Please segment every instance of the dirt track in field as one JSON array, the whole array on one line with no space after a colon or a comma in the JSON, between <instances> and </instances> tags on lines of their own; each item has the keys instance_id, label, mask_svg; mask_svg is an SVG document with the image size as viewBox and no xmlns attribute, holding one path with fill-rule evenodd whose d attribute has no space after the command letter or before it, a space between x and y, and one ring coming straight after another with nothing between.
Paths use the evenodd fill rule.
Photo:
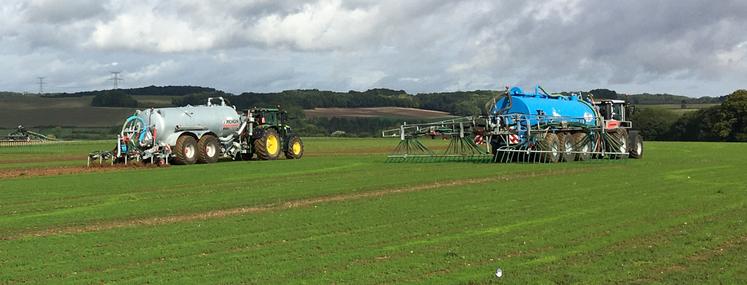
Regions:
<instances>
[{"instance_id":1,"label":"dirt track in field","mask_svg":"<svg viewBox=\"0 0 747 285\"><path fill-rule=\"evenodd\" d=\"M23 233L12 236L0 237L0 240L13 240L32 237L40 237L101 231L122 228L142 226L152 226L194 221L222 218L247 214L261 213L313 206L324 203L350 201L387 196L395 194L427 191L440 189L446 187L463 186L483 184L491 182L502 182L537 177L543 177L584 173L598 170L600 168L577 168L571 169L525 172L502 176L453 180L436 182L392 189L378 190L360 193L344 194L288 201L280 203L262 205L251 207L243 207L195 213L190 214L136 219L113 221L82 226L51 228L43 230Z\"/></svg>"},{"instance_id":2,"label":"dirt track in field","mask_svg":"<svg viewBox=\"0 0 747 285\"><path fill-rule=\"evenodd\" d=\"M45 156L41 157L31 157L20 159L10 159L8 160L0 159L0 164L8 164L27 163L46 162L50 162L50 158ZM56 155L52 161L56 162L61 161L81 161L85 162L85 156L81 159L82 155L61 155L63 156Z\"/></svg>"},{"instance_id":3,"label":"dirt track in field","mask_svg":"<svg viewBox=\"0 0 747 285\"><path fill-rule=\"evenodd\" d=\"M124 169L153 168L158 166L146 165L128 164L130 165L115 165L113 166L109 165L99 166L97 165L89 167L83 166L72 166L58 167L40 168L18 169L14 169L0 170L0 179L10 178L31 177L65 175L87 173L96 173L103 172L120 171Z\"/></svg>"}]
</instances>

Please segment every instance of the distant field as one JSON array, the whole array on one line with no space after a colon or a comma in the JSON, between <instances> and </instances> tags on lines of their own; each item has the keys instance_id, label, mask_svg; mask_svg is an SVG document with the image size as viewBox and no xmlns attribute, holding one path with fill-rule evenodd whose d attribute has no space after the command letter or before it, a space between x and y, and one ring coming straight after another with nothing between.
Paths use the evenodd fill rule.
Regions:
<instances>
[{"instance_id":1,"label":"distant field","mask_svg":"<svg viewBox=\"0 0 747 285\"><path fill-rule=\"evenodd\" d=\"M372 118L403 118L432 119L452 117L449 113L438 111L413 108L393 107L377 107L373 108L317 108L309 110L304 110L306 116L311 118L320 117L341 117Z\"/></svg>"},{"instance_id":2,"label":"distant field","mask_svg":"<svg viewBox=\"0 0 747 285\"><path fill-rule=\"evenodd\" d=\"M63 98L48 98L33 96L16 96L0 98L0 128L14 128L19 125L23 125L27 127L46 126L104 127L121 124L122 120L132 113L136 109L126 108L118 108L90 107L91 97Z\"/></svg>"},{"instance_id":3,"label":"distant field","mask_svg":"<svg viewBox=\"0 0 747 285\"><path fill-rule=\"evenodd\" d=\"M719 104L687 104L685 107L687 108L682 108L682 105L678 104L655 104L653 105L636 105L636 107L642 108L665 109L679 114L683 114L689 112L696 111L701 109L711 107Z\"/></svg>"},{"instance_id":4,"label":"distant field","mask_svg":"<svg viewBox=\"0 0 747 285\"><path fill-rule=\"evenodd\" d=\"M87 151L112 148L112 141L72 142L20 148L0 148L0 284L178 283L259 284L297 283L322 284L553 284L583 283L588 284L747 284L747 179L743 174L747 159L743 144L717 143L647 143L645 159L553 164L484 164L449 162L426 163L385 163L385 155L398 141L387 139L334 139L306 138L306 156L300 160L232 162L165 168L83 168ZM423 140L434 148L444 148L445 140ZM499 280L493 275L499 267L504 275Z\"/></svg>"}]
</instances>

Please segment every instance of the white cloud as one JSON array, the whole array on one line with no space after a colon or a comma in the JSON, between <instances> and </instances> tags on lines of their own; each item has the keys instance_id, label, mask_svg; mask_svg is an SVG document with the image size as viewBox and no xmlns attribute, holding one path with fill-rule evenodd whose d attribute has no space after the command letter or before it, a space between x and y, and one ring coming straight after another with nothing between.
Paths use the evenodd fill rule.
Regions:
<instances>
[{"instance_id":1,"label":"white cloud","mask_svg":"<svg viewBox=\"0 0 747 285\"><path fill-rule=\"evenodd\" d=\"M376 26L380 16L377 7L359 8L349 8L343 7L341 0L322 0L318 2L304 5L300 11L286 15L271 14L261 18L252 28L249 36L252 40L260 42L268 46L286 45L303 50L334 49L363 44L361 41L371 34Z\"/></svg>"},{"instance_id":2,"label":"white cloud","mask_svg":"<svg viewBox=\"0 0 747 285\"><path fill-rule=\"evenodd\" d=\"M171 14L157 14L149 7L145 6L137 9L133 9L124 14L116 16L113 20L106 22L98 22L91 36L91 44L98 48L113 50L115 49L140 50L159 52L179 52L209 49L215 45L217 35L214 31L201 27L192 26L187 20Z\"/></svg>"}]
</instances>

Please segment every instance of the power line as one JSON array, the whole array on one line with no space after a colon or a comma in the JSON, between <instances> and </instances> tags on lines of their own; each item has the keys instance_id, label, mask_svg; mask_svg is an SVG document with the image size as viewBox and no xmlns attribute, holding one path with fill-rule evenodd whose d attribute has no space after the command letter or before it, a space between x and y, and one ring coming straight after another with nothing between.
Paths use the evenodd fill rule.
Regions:
<instances>
[{"instance_id":1,"label":"power line","mask_svg":"<svg viewBox=\"0 0 747 285\"><path fill-rule=\"evenodd\" d=\"M110 80L113 81L113 89L118 89L118 83L123 80L120 76L121 72L117 71L113 71L112 73L111 71L112 77Z\"/></svg>"},{"instance_id":2,"label":"power line","mask_svg":"<svg viewBox=\"0 0 747 285\"><path fill-rule=\"evenodd\" d=\"M38 78L39 90L39 95L44 94L44 87L45 83L44 81L45 77L36 77Z\"/></svg>"}]
</instances>

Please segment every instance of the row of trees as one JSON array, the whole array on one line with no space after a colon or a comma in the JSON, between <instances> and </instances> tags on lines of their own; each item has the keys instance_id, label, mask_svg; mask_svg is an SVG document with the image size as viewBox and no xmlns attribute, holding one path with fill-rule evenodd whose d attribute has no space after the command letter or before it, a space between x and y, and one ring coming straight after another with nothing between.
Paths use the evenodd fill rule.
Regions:
<instances>
[{"instance_id":1,"label":"row of trees","mask_svg":"<svg viewBox=\"0 0 747 285\"><path fill-rule=\"evenodd\" d=\"M138 106L138 101L132 96L125 93L120 90L107 90L109 91L102 92L95 96L94 97L91 102L91 106L98 107L133 107L133 108Z\"/></svg>"},{"instance_id":2,"label":"row of trees","mask_svg":"<svg viewBox=\"0 0 747 285\"><path fill-rule=\"evenodd\" d=\"M679 115L669 110L650 108L639 108L631 115L634 126L641 131L644 137L649 140L703 141L747 141L747 90L739 90L723 98L723 102L718 105Z\"/></svg>"},{"instance_id":3,"label":"row of trees","mask_svg":"<svg viewBox=\"0 0 747 285\"><path fill-rule=\"evenodd\" d=\"M96 95L92 102L92 106L125 107L137 107L137 95L163 95L178 96L171 101L176 106L204 104L206 98L223 96L240 109L255 107L280 106L289 111L294 126L306 133L315 135L328 134L338 130L357 135L375 135L378 130L394 126L399 122L393 119L381 118L335 118L327 119L323 118L309 119L305 118L303 110L321 107L382 107L386 106L411 107L443 111L456 115L470 115L483 114L485 110L485 103L501 94L496 91L485 91L409 94L401 90L373 89L362 92L353 91L345 92L322 91L314 89L306 90L291 90L275 93L246 93L236 96L212 88L194 87L151 87L102 91L94 91ZM597 89L582 93L593 95L597 98L624 99L640 107L630 116L635 125L648 140L728 141L747 141L747 130L745 125L747 108L747 91L739 90L728 96L693 98L664 94L623 95L609 89ZM683 115L661 108L646 108L646 104L701 104L704 103L716 103L720 105L687 113Z\"/></svg>"}]
</instances>

